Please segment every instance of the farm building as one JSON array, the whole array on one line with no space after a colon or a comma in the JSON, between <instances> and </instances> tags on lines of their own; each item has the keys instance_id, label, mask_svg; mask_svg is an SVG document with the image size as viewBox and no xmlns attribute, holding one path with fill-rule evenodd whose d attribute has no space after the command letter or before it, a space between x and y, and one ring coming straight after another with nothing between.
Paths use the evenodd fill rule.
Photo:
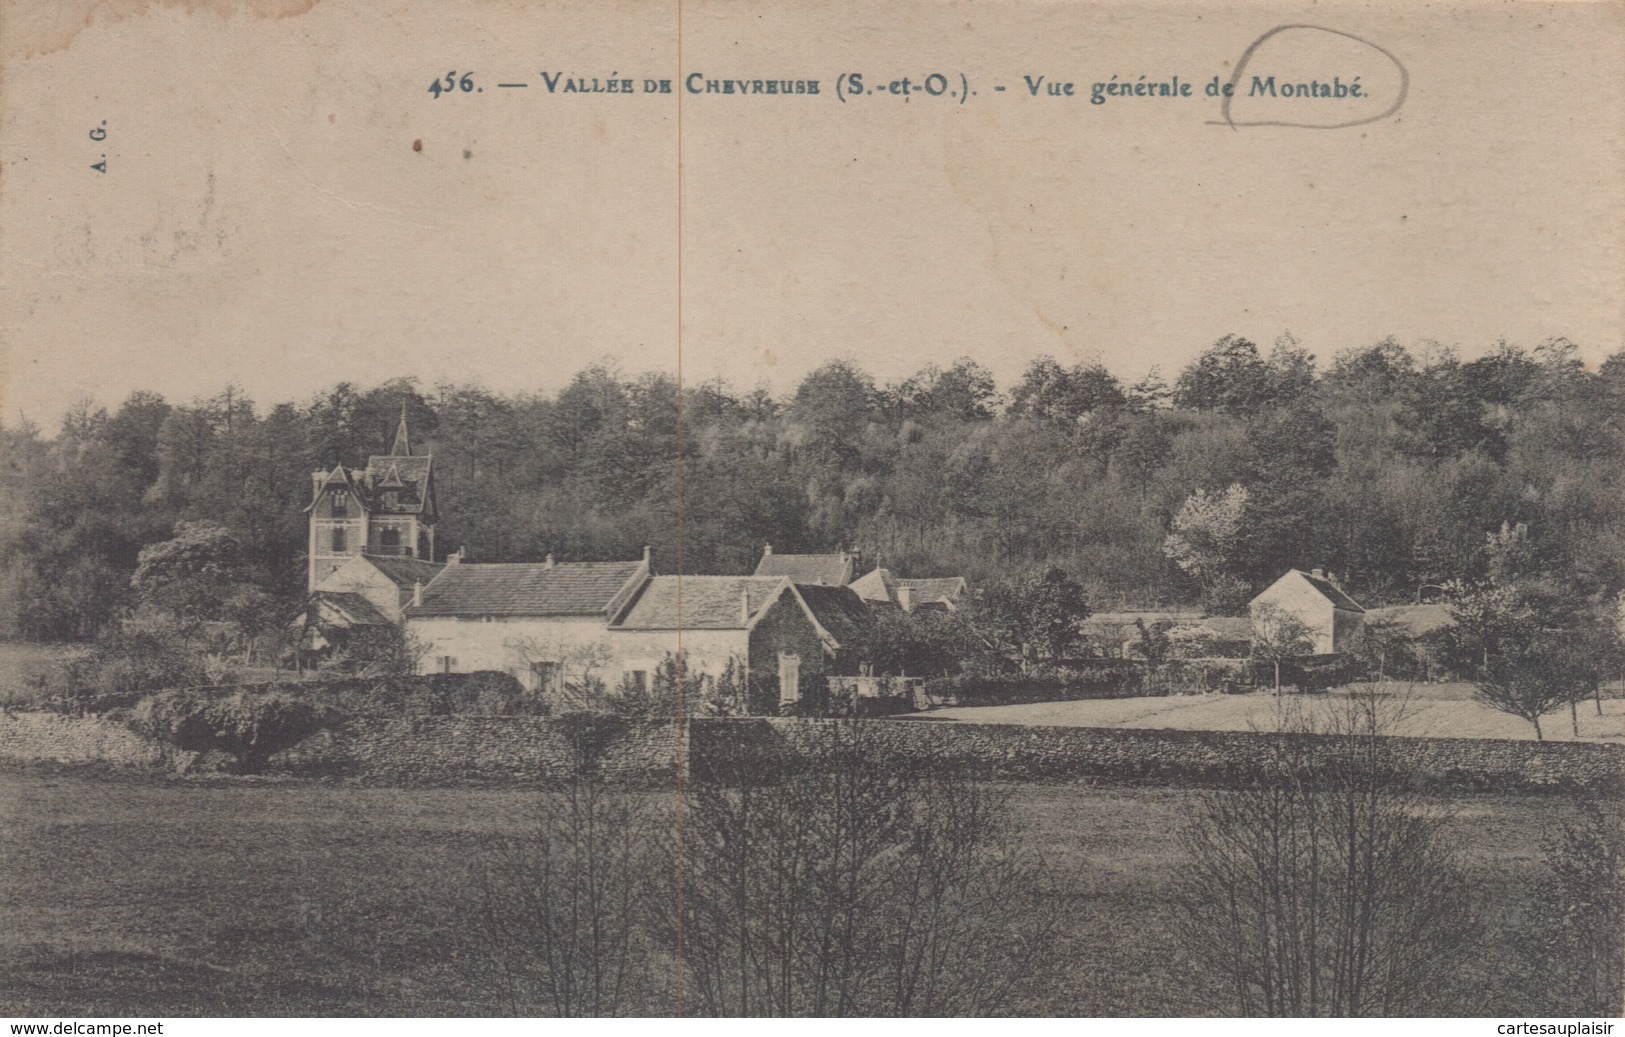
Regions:
<instances>
[{"instance_id":1,"label":"farm building","mask_svg":"<svg viewBox=\"0 0 1625 1037\"><path fill-rule=\"evenodd\" d=\"M645 682L666 655L683 652L690 672L720 677L731 659L746 670L754 682L777 683L781 703L798 701L802 677L852 671L849 645L854 624L866 615L861 601L848 588L816 584L799 587L783 576L663 576L650 579L609 624L609 641L618 671L636 683Z\"/></svg>"},{"instance_id":2,"label":"farm building","mask_svg":"<svg viewBox=\"0 0 1625 1037\"><path fill-rule=\"evenodd\" d=\"M1347 651L1363 625L1365 610L1342 590L1331 575L1318 568L1310 571L1291 569L1252 600L1250 608L1254 629L1267 622L1272 606L1283 614L1294 618L1308 627L1313 643L1312 654L1327 655Z\"/></svg>"},{"instance_id":3,"label":"farm building","mask_svg":"<svg viewBox=\"0 0 1625 1037\"><path fill-rule=\"evenodd\" d=\"M607 664L607 626L651 579L647 548L643 558L635 561L538 563L480 564L451 562L419 590L404 611L406 631L428 645L422 664L424 672L469 672L495 669L512 673L529 689L552 690L580 669L603 669Z\"/></svg>"}]
</instances>

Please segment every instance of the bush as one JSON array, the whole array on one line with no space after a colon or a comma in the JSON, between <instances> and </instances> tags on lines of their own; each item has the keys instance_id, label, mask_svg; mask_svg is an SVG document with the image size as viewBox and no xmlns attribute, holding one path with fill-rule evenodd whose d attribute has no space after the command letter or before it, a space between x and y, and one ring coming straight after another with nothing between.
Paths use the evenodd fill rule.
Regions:
<instances>
[{"instance_id":1,"label":"bush","mask_svg":"<svg viewBox=\"0 0 1625 1037\"><path fill-rule=\"evenodd\" d=\"M147 692L200 685L208 681L202 656L188 648L180 636L160 623L131 621L108 625L89 652L66 657L38 680L35 694L39 705L62 713L81 715L132 706Z\"/></svg>"},{"instance_id":2,"label":"bush","mask_svg":"<svg viewBox=\"0 0 1625 1037\"><path fill-rule=\"evenodd\" d=\"M653 931L682 972L690 1014L734 1017L939 1016L1000 1015L1052 986L1066 961L1060 938L1076 906L1069 881L1054 882L1020 832L1003 790L942 770L900 768L869 748L867 725L829 724L809 766L793 775L771 773L742 758L735 770L687 785L684 832L667 834L661 856L676 863L655 873L664 886L648 897Z\"/></svg>"},{"instance_id":3,"label":"bush","mask_svg":"<svg viewBox=\"0 0 1625 1037\"><path fill-rule=\"evenodd\" d=\"M1429 1014L1437 991L1458 974L1477 933L1476 907L1448 812L1418 792L1385 736L1402 717L1406 704L1372 694L1349 702L1320 721L1305 712L1288 728L1301 734L1338 736L1270 739L1262 744L1254 779L1194 795L1181 840L1189 857L1182 870L1180 938L1198 969L1213 979L1214 1009L1249 1016L1352 1016Z\"/></svg>"},{"instance_id":4,"label":"bush","mask_svg":"<svg viewBox=\"0 0 1625 1037\"><path fill-rule=\"evenodd\" d=\"M1562 1001L1555 1011L1600 1016L1619 1016L1621 1008L1620 974L1625 962L1625 819L1625 811L1613 801L1580 800L1573 819L1558 819L1552 832L1542 841L1543 859L1549 875L1536 889L1536 897L1550 917L1541 938L1531 942L1531 973L1545 976Z\"/></svg>"},{"instance_id":5,"label":"bush","mask_svg":"<svg viewBox=\"0 0 1625 1037\"><path fill-rule=\"evenodd\" d=\"M964 706L978 706L1073 700L1131 697L1143 694L1143 665L1131 661L1101 660L1071 666L1065 669L1055 668L1030 676L967 675L931 679L926 682L926 693L932 701L952 701Z\"/></svg>"},{"instance_id":6,"label":"bush","mask_svg":"<svg viewBox=\"0 0 1625 1037\"><path fill-rule=\"evenodd\" d=\"M136 707L130 720L137 730L177 748L202 753L220 750L234 755L239 773L256 773L263 769L270 756L303 740L334 719L331 711L281 693L239 692L219 698L192 691L167 691L146 697Z\"/></svg>"}]
</instances>

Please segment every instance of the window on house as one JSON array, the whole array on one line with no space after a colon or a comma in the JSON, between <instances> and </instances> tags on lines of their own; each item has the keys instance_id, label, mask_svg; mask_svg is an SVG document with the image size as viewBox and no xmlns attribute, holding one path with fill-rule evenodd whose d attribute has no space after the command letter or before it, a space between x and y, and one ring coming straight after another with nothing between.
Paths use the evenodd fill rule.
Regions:
<instances>
[{"instance_id":1,"label":"window on house","mask_svg":"<svg viewBox=\"0 0 1625 1037\"><path fill-rule=\"evenodd\" d=\"M399 548L401 540L401 535L399 530L394 528L385 528L380 531L380 545L385 548Z\"/></svg>"},{"instance_id":2,"label":"window on house","mask_svg":"<svg viewBox=\"0 0 1625 1037\"><path fill-rule=\"evenodd\" d=\"M439 672L444 673L451 673L455 672L457 661L455 657L447 655L438 657L437 663Z\"/></svg>"},{"instance_id":3,"label":"window on house","mask_svg":"<svg viewBox=\"0 0 1625 1037\"><path fill-rule=\"evenodd\" d=\"M386 491L383 496L384 498L384 505L388 508L394 508L398 506L399 502L399 495L397 491Z\"/></svg>"},{"instance_id":4,"label":"window on house","mask_svg":"<svg viewBox=\"0 0 1625 1037\"><path fill-rule=\"evenodd\" d=\"M535 689L545 691L553 690L556 683L559 663L551 661L532 661L529 667L531 679L531 686Z\"/></svg>"},{"instance_id":5,"label":"window on house","mask_svg":"<svg viewBox=\"0 0 1625 1037\"><path fill-rule=\"evenodd\" d=\"M347 531L342 528L337 528L332 531L332 552L336 554L347 553Z\"/></svg>"},{"instance_id":6,"label":"window on house","mask_svg":"<svg viewBox=\"0 0 1625 1037\"><path fill-rule=\"evenodd\" d=\"M779 654L780 703L790 703L800 701L799 682L800 660L799 656L790 654Z\"/></svg>"},{"instance_id":7,"label":"window on house","mask_svg":"<svg viewBox=\"0 0 1625 1037\"><path fill-rule=\"evenodd\" d=\"M331 513L336 516L345 516L348 512L348 493L343 490L335 490L331 497Z\"/></svg>"},{"instance_id":8,"label":"window on house","mask_svg":"<svg viewBox=\"0 0 1625 1037\"><path fill-rule=\"evenodd\" d=\"M641 693L648 692L648 671L644 670L632 670L627 672L627 678L632 688Z\"/></svg>"}]
</instances>

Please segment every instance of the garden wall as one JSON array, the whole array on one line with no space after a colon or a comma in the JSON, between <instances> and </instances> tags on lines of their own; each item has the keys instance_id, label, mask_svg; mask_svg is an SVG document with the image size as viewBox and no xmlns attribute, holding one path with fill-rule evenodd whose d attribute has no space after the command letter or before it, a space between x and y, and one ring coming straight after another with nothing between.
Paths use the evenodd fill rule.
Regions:
<instances>
[{"instance_id":1,"label":"garden wall","mask_svg":"<svg viewBox=\"0 0 1625 1037\"><path fill-rule=\"evenodd\" d=\"M337 777L388 785L524 784L554 782L583 770L622 784L661 786L676 781L681 760L696 779L731 780L741 774L767 778L806 766L828 750L834 728L851 734L850 721L784 718L693 719L684 735L674 724L582 715L552 718L455 716L349 719L271 757L268 773L307 777ZM859 721L863 751L900 770L951 768L992 779L1019 781L1129 780L1174 785L1225 785L1245 780L1264 756L1268 740L1331 737L1244 732L1038 727L917 720ZM1625 745L1509 740L1390 738L1384 744L1415 781L1430 788L1493 791L1625 790ZM48 714L0 715L0 760L104 764L179 771L212 765L204 758L155 743L104 717L72 718Z\"/></svg>"},{"instance_id":2,"label":"garden wall","mask_svg":"<svg viewBox=\"0 0 1625 1037\"><path fill-rule=\"evenodd\" d=\"M1335 736L1234 732L1020 726L908 719L868 722L861 736L864 752L899 769L951 768L989 778L1014 781L1099 779L1144 781L1173 785L1229 785L1245 780L1254 773L1271 739L1331 739ZM1618 791L1625 787L1625 746L1591 743L1394 737L1382 743L1415 782L1428 788L1493 791ZM783 773L816 759L832 743L829 728L841 721L780 718L704 719L692 723L690 755L694 777L727 780L732 772L753 775Z\"/></svg>"},{"instance_id":3,"label":"garden wall","mask_svg":"<svg viewBox=\"0 0 1625 1037\"><path fill-rule=\"evenodd\" d=\"M80 718L50 713L0 713L0 759L24 762L49 762L65 764L97 764L148 769L186 770L199 754L169 747L143 737L121 724L96 716Z\"/></svg>"},{"instance_id":4,"label":"garden wall","mask_svg":"<svg viewBox=\"0 0 1625 1037\"><path fill-rule=\"evenodd\" d=\"M606 716L580 715L555 718L529 717L426 716L403 718L357 718L343 722L337 729L323 731L271 757L269 772L301 776L355 778L371 783L398 785L541 783L565 779L577 773L592 773L619 784L664 785L675 781L684 747L677 725L663 722L634 722Z\"/></svg>"}]
</instances>

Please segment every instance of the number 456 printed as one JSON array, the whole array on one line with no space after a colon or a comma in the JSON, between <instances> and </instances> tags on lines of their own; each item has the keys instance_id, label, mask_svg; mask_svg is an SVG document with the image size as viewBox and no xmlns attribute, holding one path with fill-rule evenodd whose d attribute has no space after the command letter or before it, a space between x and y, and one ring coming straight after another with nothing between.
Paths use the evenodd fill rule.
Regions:
<instances>
[{"instance_id":1,"label":"number 456 printed","mask_svg":"<svg viewBox=\"0 0 1625 1037\"><path fill-rule=\"evenodd\" d=\"M449 94L459 91L463 93L483 93L483 88L477 86L474 82L472 72L465 72L460 75L454 71L450 71L441 79L432 80L427 90L437 99L443 94Z\"/></svg>"}]
</instances>

